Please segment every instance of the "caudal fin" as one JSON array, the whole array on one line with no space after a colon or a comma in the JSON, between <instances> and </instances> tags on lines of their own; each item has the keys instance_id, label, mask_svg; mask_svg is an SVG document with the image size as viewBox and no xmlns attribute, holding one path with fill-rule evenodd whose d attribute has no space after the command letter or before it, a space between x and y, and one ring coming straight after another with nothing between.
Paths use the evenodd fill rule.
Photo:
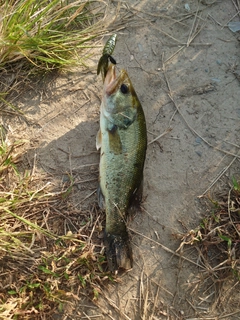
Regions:
<instances>
[{"instance_id":1,"label":"caudal fin","mask_svg":"<svg viewBox=\"0 0 240 320\"><path fill-rule=\"evenodd\" d=\"M104 244L106 248L106 254L109 270L114 273L115 273L121 268L126 270L132 268L133 259L132 258L132 249L130 243L129 237L127 231L126 232L124 236L120 235L115 235L105 232L104 239Z\"/></svg>"}]
</instances>

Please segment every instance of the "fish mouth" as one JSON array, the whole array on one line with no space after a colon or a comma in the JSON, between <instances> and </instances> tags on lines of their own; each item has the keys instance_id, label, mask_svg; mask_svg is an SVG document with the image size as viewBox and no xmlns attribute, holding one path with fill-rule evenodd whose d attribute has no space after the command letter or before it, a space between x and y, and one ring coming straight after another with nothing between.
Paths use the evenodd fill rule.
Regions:
<instances>
[{"instance_id":1,"label":"fish mouth","mask_svg":"<svg viewBox=\"0 0 240 320\"><path fill-rule=\"evenodd\" d=\"M104 88L107 95L109 96L116 92L123 83L124 83L131 86L131 84L126 71L125 70L121 70L118 76L116 74L116 68L114 64L110 64L105 78L104 84Z\"/></svg>"}]
</instances>

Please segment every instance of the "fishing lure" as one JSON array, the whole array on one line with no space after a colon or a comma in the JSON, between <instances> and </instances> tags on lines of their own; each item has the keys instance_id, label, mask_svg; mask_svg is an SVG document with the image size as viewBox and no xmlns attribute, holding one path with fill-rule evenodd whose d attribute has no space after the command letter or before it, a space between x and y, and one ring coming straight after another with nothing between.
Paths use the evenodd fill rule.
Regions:
<instances>
[{"instance_id":1,"label":"fishing lure","mask_svg":"<svg viewBox=\"0 0 240 320\"><path fill-rule=\"evenodd\" d=\"M116 43L117 34L113 34L107 41L104 47L103 51L103 55L107 54L110 55L113 53Z\"/></svg>"},{"instance_id":2,"label":"fishing lure","mask_svg":"<svg viewBox=\"0 0 240 320\"><path fill-rule=\"evenodd\" d=\"M97 76L101 71L103 82L107 74L109 59L112 64L116 64L116 60L110 55L113 53L116 43L117 34L113 34L108 40L105 45L103 49L103 52L101 57L99 60L97 70Z\"/></svg>"}]
</instances>

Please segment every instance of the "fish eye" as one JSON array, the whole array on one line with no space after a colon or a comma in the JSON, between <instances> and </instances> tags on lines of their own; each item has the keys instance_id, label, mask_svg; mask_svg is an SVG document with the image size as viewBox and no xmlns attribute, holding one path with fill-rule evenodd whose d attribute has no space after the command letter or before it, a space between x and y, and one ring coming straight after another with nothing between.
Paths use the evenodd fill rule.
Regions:
<instances>
[{"instance_id":1,"label":"fish eye","mask_svg":"<svg viewBox=\"0 0 240 320\"><path fill-rule=\"evenodd\" d=\"M122 84L120 88L120 89L123 94L127 94L129 91L129 89L127 85L123 84Z\"/></svg>"},{"instance_id":2,"label":"fish eye","mask_svg":"<svg viewBox=\"0 0 240 320\"><path fill-rule=\"evenodd\" d=\"M111 63L115 65L116 65L117 61L116 63L116 60L110 55L108 56Z\"/></svg>"}]
</instances>

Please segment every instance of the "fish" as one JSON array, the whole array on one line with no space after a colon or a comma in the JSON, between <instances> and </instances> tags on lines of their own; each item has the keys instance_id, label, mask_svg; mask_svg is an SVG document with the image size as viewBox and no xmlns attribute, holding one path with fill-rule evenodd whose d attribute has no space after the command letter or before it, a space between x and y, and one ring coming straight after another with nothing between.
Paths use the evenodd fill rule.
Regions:
<instances>
[{"instance_id":1,"label":"fish","mask_svg":"<svg viewBox=\"0 0 240 320\"><path fill-rule=\"evenodd\" d=\"M104 234L104 243L108 267L111 272L117 273L119 269L131 269L133 264L132 250L129 236L127 228L127 219L131 205L135 198L141 199L142 190L143 172L147 146L147 132L144 111L131 82L130 78L125 70L121 70L118 76L116 74L116 66L111 63L108 67L104 81L103 90L102 101L100 109L100 128L97 135L96 142L96 146L100 151L99 178L98 201L101 208L105 210L106 218L106 222Z\"/></svg>"}]
</instances>

